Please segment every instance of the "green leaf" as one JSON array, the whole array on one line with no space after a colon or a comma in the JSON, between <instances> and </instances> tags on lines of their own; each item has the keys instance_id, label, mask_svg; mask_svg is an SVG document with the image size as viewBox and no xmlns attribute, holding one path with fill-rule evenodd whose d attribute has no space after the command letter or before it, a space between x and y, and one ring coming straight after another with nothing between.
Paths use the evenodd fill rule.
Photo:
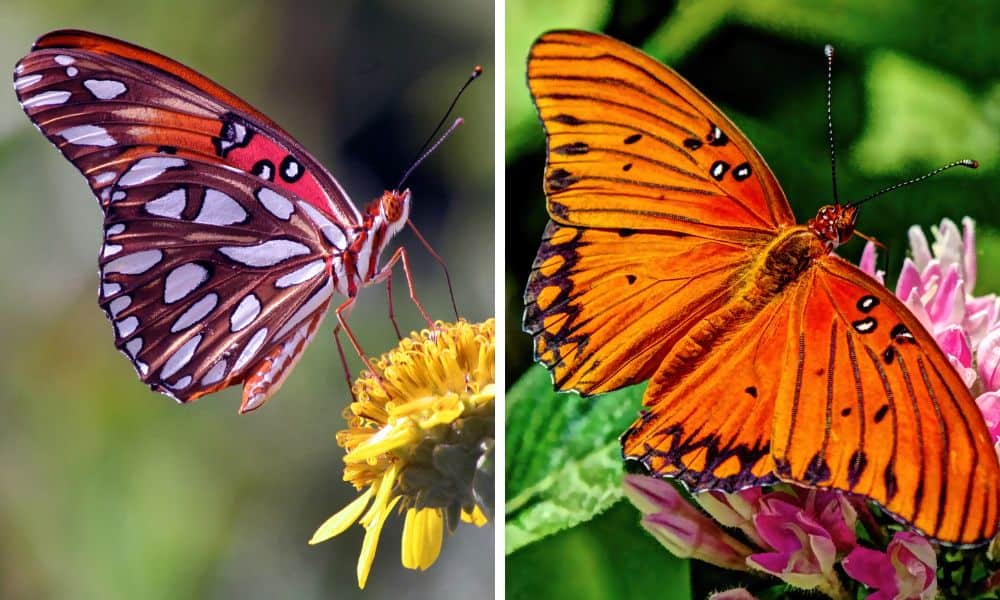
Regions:
<instances>
[{"instance_id":1,"label":"green leaf","mask_svg":"<svg viewBox=\"0 0 1000 600\"><path fill-rule=\"evenodd\" d=\"M511 0L506 3L506 156L518 155L528 145L541 143L542 131L526 85L526 63L530 46L539 35L551 29L582 29L599 31L607 19L610 11L610 3L606 0Z\"/></svg>"},{"instance_id":2,"label":"green leaf","mask_svg":"<svg viewBox=\"0 0 1000 600\"><path fill-rule=\"evenodd\" d=\"M642 387L637 386L592 398L583 398L574 393L558 393L553 389L550 376L544 368L534 365L507 393L506 439L506 545L508 553L544 537L592 518L622 497L621 485L622 463L618 438L636 418L641 401Z\"/></svg>"},{"instance_id":3,"label":"green leaf","mask_svg":"<svg viewBox=\"0 0 1000 600\"><path fill-rule=\"evenodd\" d=\"M603 514L583 525L558 533L508 556L506 564L506 596L511 599L534 598L585 600L611 598L664 598L683 600L691 598L690 562L673 556L639 526L640 514L629 502L619 502Z\"/></svg>"},{"instance_id":4,"label":"green leaf","mask_svg":"<svg viewBox=\"0 0 1000 600\"><path fill-rule=\"evenodd\" d=\"M871 108L868 124L852 155L857 168L865 173L879 175L894 173L913 167L934 168L946 162L971 156L980 157L985 169L997 168L992 159L1000 152L1000 112L996 108L1000 101L997 94L990 95L984 102L967 91L961 81L897 53L883 51L874 54L866 81Z\"/></svg>"}]
</instances>

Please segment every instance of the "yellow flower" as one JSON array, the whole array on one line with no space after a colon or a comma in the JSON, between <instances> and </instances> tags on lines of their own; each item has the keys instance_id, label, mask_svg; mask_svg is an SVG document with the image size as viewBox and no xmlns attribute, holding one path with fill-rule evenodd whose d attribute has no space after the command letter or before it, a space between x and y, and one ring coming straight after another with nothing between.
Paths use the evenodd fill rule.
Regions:
<instances>
[{"instance_id":1,"label":"yellow flower","mask_svg":"<svg viewBox=\"0 0 1000 600\"><path fill-rule=\"evenodd\" d=\"M453 324L436 323L436 328L414 333L382 357L370 361L376 373L365 371L353 385L355 400L344 412L349 428L337 433L337 443L346 449L344 479L363 493L321 525L308 543L315 544L336 536L357 522L367 530L358 563L358 584L364 589L384 522L395 508L405 515L402 540L402 565L407 568L425 570L435 562L441 548L444 531L452 532L461 520L479 527L489 521L493 504L494 380L495 327L493 318L481 324L470 324L462 320Z\"/></svg>"}]
</instances>

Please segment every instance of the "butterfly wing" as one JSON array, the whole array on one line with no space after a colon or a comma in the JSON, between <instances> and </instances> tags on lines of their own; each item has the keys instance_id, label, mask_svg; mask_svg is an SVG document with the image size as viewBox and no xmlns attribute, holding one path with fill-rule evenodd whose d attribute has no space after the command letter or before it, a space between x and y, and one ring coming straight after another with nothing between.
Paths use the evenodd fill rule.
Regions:
<instances>
[{"instance_id":1,"label":"butterfly wing","mask_svg":"<svg viewBox=\"0 0 1000 600\"><path fill-rule=\"evenodd\" d=\"M585 394L602 393L649 378L672 345L698 320L700 313L720 306L730 295L748 258L747 248L739 244L670 233L567 227L550 222L546 228L525 292L524 329L534 336L535 356L552 371L555 385L561 389L573 389Z\"/></svg>"},{"instance_id":2,"label":"butterfly wing","mask_svg":"<svg viewBox=\"0 0 1000 600\"><path fill-rule=\"evenodd\" d=\"M561 31L544 34L533 46L528 63L528 83L546 131L548 154L545 183L550 223L542 242L526 289L524 329L535 337L535 357L552 370L557 387L587 394L604 392L648 378L664 355L690 325L725 302L758 250L794 220L786 198L763 160L737 128L679 75L632 47L604 36L583 32Z\"/></svg>"},{"instance_id":3,"label":"butterfly wing","mask_svg":"<svg viewBox=\"0 0 1000 600\"><path fill-rule=\"evenodd\" d=\"M259 112L204 77L160 55L117 40L83 32L65 31L45 35L15 69L15 87L22 107L36 125L86 177L105 212L105 239L101 255L101 304L115 326L116 345L129 357L143 381L183 402L243 381L243 412L260 406L278 387L318 326L335 286L331 278L331 256L344 250L348 230L361 222L357 210L332 177L289 136Z\"/></svg>"},{"instance_id":4,"label":"butterfly wing","mask_svg":"<svg viewBox=\"0 0 1000 600\"><path fill-rule=\"evenodd\" d=\"M838 257L826 256L751 319L720 310L706 321L725 324L726 333L701 354L676 352L669 356L646 390L647 411L622 438L625 457L642 462L652 473L680 478L694 491L716 489L731 490L781 479L807 486L832 488L866 496L931 537L951 543L972 544L991 538L997 531L1000 469L982 418L971 395L933 339L904 305L881 285ZM695 337L713 329L702 323L691 335Z\"/></svg>"},{"instance_id":5,"label":"butterfly wing","mask_svg":"<svg viewBox=\"0 0 1000 600\"><path fill-rule=\"evenodd\" d=\"M742 242L769 238L784 225L794 225L793 214L773 174L745 136L717 108L675 72L631 46L602 35L577 31L555 31L542 35L532 47L528 63L528 84L547 134L547 161L545 181L549 215L560 224L590 227L660 230Z\"/></svg>"}]
</instances>

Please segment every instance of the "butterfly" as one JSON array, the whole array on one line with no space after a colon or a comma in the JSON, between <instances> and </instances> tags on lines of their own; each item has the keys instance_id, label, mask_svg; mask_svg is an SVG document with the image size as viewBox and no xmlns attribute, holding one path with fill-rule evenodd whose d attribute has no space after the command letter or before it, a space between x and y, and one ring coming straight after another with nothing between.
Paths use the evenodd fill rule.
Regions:
<instances>
[{"instance_id":1,"label":"butterfly","mask_svg":"<svg viewBox=\"0 0 1000 600\"><path fill-rule=\"evenodd\" d=\"M122 41L89 32L65 30L43 35L15 68L14 85L20 105L34 124L86 178L104 212L104 239L100 255L99 303L113 324L116 345L148 386L183 403L240 382L243 386L241 413L259 408L277 390L317 330L335 292L348 299L336 310L340 326L361 287L390 278L392 266L406 255L400 247L383 266L379 257L393 236L407 223L411 202L410 190L388 190L360 212L337 181L293 138L262 113L209 79L162 55Z\"/></svg>"},{"instance_id":2,"label":"butterfly","mask_svg":"<svg viewBox=\"0 0 1000 600\"><path fill-rule=\"evenodd\" d=\"M838 490L872 499L901 521L944 543L979 544L997 534L1000 497L1000 466L986 426L968 389L918 319L885 287L831 251L853 235L857 205L829 205L805 225L796 224L788 202L773 173L748 140L725 115L677 73L633 47L600 34L556 30L538 38L528 58L528 84L548 138L544 182L549 218L525 291L524 329L533 336L535 358L550 369L556 388L593 396L648 379L641 415L621 438L624 459L655 476L676 478L694 492L739 489L782 482Z\"/></svg>"}]
</instances>

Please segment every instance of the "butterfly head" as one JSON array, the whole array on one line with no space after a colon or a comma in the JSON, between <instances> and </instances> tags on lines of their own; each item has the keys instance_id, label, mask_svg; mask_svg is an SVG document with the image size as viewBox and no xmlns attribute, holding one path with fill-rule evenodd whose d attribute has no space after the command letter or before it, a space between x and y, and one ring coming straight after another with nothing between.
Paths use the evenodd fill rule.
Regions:
<instances>
[{"instance_id":1,"label":"butterfly head","mask_svg":"<svg viewBox=\"0 0 1000 600\"><path fill-rule=\"evenodd\" d=\"M818 212L816 217L808 221L807 225L810 230L821 239L828 249L832 250L849 240L853 236L858 212L858 206L853 204L835 204L822 207Z\"/></svg>"},{"instance_id":2,"label":"butterfly head","mask_svg":"<svg viewBox=\"0 0 1000 600\"><path fill-rule=\"evenodd\" d=\"M411 193L408 188L401 191L393 190L385 190L380 198L369 206L368 213L375 220L384 222L386 229L386 241L400 231L409 218L411 199Z\"/></svg>"}]
</instances>

